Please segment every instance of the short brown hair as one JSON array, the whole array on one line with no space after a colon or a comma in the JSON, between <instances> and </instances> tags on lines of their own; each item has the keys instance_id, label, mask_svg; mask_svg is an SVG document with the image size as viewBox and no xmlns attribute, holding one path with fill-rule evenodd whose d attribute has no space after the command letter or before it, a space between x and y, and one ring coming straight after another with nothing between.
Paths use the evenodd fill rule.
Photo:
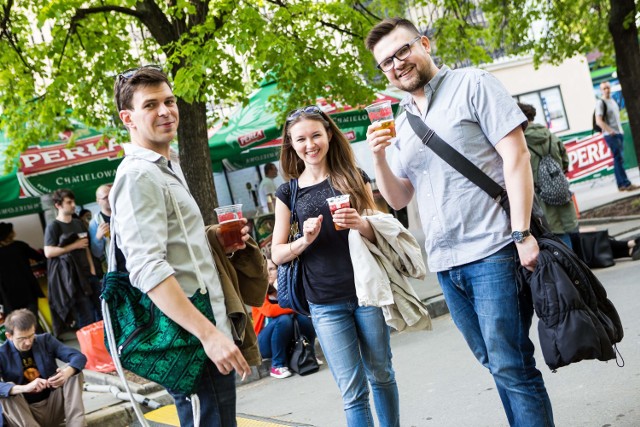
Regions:
<instances>
[{"instance_id":1,"label":"short brown hair","mask_svg":"<svg viewBox=\"0 0 640 427\"><path fill-rule=\"evenodd\" d=\"M526 117L527 117L528 121L533 121L536 115L536 108L531 105L523 103L518 102L517 104Z\"/></svg>"},{"instance_id":2,"label":"short brown hair","mask_svg":"<svg viewBox=\"0 0 640 427\"><path fill-rule=\"evenodd\" d=\"M137 69L129 70L119 74L116 79L114 86L114 100L118 111L125 109L132 109L131 103L135 92L139 87L156 86L165 83L171 88L171 85L167 76L163 71L161 71L159 66L144 66ZM129 76L124 75L131 71L133 74Z\"/></svg>"},{"instance_id":3,"label":"short brown hair","mask_svg":"<svg viewBox=\"0 0 640 427\"><path fill-rule=\"evenodd\" d=\"M5 331L13 335L15 330L23 331L27 331L36 326L36 317L30 310L26 309L19 309L11 312L7 317L4 324L5 326Z\"/></svg>"},{"instance_id":4,"label":"short brown hair","mask_svg":"<svg viewBox=\"0 0 640 427\"><path fill-rule=\"evenodd\" d=\"M398 17L394 18L386 18L372 28L366 38L365 43L368 50L372 51L381 39L389 34L397 28L401 27L413 32L417 35L421 35L416 26L410 21L406 19Z\"/></svg>"},{"instance_id":5,"label":"short brown hair","mask_svg":"<svg viewBox=\"0 0 640 427\"><path fill-rule=\"evenodd\" d=\"M63 202L64 198L70 198L70 199L75 201L75 196L72 190L68 189L58 189L53 192L52 197L52 198L54 205L61 205Z\"/></svg>"}]
</instances>

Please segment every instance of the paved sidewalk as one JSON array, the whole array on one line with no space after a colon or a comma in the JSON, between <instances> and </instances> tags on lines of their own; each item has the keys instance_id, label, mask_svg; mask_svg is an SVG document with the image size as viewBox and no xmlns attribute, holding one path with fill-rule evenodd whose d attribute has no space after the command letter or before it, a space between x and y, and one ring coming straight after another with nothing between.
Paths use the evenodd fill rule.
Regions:
<instances>
[{"instance_id":1,"label":"paved sidewalk","mask_svg":"<svg viewBox=\"0 0 640 427\"><path fill-rule=\"evenodd\" d=\"M122 401L111 392L95 392L87 391L83 394L89 426L111 427L130 425L135 419L130 403ZM576 194L579 208L582 212L628 197L640 197L640 190L633 192L618 192L612 175L605 177L573 185L572 189ZM640 233L640 216L635 217L611 218L596 220L581 220L581 226L588 226L600 229L608 229L611 235L620 239L625 238L637 237ZM435 274L429 272L423 281L412 280L413 285L420 298L427 303L432 317L438 317L448 312ZM171 399L162 388L154 384L149 384L143 387L132 383L134 393L139 393L163 405L172 403ZM85 370L85 378L87 383L117 386L124 391L119 379L111 375L103 374ZM254 368L251 376L242 385L268 377L268 365L265 364L259 368ZM627 171L630 179L633 183L640 184L640 172L636 168ZM424 237L419 227L413 226L409 228L423 247ZM78 347L77 341L71 340L66 343Z\"/></svg>"}]
</instances>

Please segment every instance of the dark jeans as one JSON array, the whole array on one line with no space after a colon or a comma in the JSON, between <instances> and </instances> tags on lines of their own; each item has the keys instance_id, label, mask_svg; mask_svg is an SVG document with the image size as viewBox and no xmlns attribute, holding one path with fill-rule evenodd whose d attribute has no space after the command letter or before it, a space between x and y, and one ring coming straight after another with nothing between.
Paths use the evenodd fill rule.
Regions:
<instances>
[{"instance_id":1,"label":"dark jeans","mask_svg":"<svg viewBox=\"0 0 640 427\"><path fill-rule=\"evenodd\" d=\"M614 173L618 188L623 188L629 186L631 183L628 178L624 169L623 146L624 139L622 134L604 135L605 141L612 152L614 163Z\"/></svg>"},{"instance_id":2,"label":"dark jeans","mask_svg":"<svg viewBox=\"0 0 640 427\"><path fill-rule=\"evenodd\" d=\"M236 374L234 370L229 375L224 375L220 373L214 363L208 360L197 392L200 402L200 425L210 427L236 427L236 397L235 380ZM181 427L193 427L193 413L191 403L188 395L170 390L167 390L174 399Z\"/></svg>"},{"instance_id":3,"label":"dark jeans","mask_svg":"<svg viewBox=\"0 0 640 427\"><path fill-rule=\"evenodd\" d=\"M298 314L288 314L268 319L268 323L259 334L258 338L258 342L261 355L265 358L272 358L272 367L287 367L289 355L293 341L294 334L293 321L294 315L298 322L300 331L308 340L313 345L315 342L316 334L311 321L308 317Z\"/></svg>"}]
</instances>

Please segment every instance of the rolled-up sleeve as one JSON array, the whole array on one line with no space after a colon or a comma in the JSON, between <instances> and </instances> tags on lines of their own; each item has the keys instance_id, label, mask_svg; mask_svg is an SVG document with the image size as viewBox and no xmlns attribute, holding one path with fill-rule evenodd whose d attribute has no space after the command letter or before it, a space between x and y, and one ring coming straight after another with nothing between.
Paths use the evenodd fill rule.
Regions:
<instances>
[{"instance_id":1,"label":"rolled-up sleeve","mask_svg":"<svg viewBox=\"0 0 640 427\"><path fill-rule=\"evenodd\" d=\"M156 182L149 172L144 170L129 169L118 178L112 190L112 198L115 208L113 222L115 221L115 232L117 245L124 254L132 285L146 293L169 277L176 273L167 260L167 239L168 235L167 214L167 204L165 200L164 187Z\"/></svg>"}]
</instances>

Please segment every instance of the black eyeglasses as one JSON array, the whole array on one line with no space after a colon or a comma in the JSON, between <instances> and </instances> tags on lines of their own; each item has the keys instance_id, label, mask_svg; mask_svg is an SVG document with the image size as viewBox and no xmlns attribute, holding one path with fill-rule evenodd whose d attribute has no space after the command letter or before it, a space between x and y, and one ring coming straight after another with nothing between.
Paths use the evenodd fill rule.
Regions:
<instances>
[{"instance_id":1,"label":"black eyeglasses","mask_svg":"<svg viewBox=\"0 0 640 427\"><path fill-rule=\"evenodd\" d=\"M310 105L312 106L303 107L295 110L291 112L288 116L286 120L288 122L290 122L296 119L302 114L313 114L322 115L323 113L321 109L315 105Z\"/></svg>"},{"instance_id":2,"label":"black eyeglasses","mask_svg":"<svg viewBox=\"0 0 640 427\"><path fill-rule=\"evenodd\" d=\"M417 36L408 43L399 48L393 55L380 62L377 66L381 71L386 72L390 71L394 66L394 58L401 61L409 57L411 53L411 45L417 41L421 39L421 36Z\"/></svg>"}]
</instances>

